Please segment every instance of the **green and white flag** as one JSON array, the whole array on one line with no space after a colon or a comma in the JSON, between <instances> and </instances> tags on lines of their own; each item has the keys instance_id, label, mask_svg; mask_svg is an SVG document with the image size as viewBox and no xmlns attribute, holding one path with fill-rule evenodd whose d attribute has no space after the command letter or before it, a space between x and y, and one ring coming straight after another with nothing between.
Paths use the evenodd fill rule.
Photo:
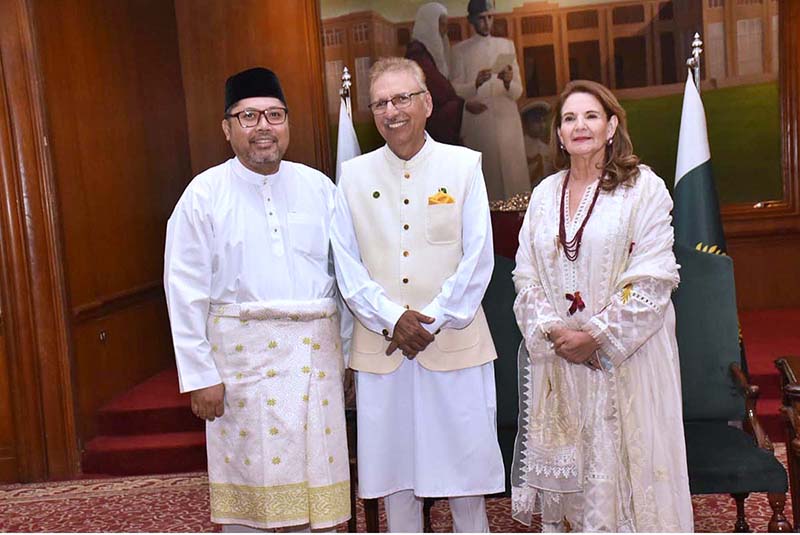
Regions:
<instances>
[{"instance_id":1,"label":"green and white flag","mask_svg":"<svg viewBox=\"0 0 800 535\"><path fill-rule=\"evenodd\" d=\"M674 190L674 203L673 220L676 244L709 253L725 254L726 248L719 208L718 196L713 178L704 107L690 70L685 88L680 128Z\"/></svg>"}]
</instances>

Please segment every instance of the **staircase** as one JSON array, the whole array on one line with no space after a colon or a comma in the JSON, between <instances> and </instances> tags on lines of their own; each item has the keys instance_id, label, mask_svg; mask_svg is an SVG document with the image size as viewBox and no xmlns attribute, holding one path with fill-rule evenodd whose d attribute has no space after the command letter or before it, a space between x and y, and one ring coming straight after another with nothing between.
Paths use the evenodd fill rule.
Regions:
<instances>
[{"instance_id":1,"label":"staircase","mask_svg":"<svg viewBox=\"0 0 800 535\"><path fill-rule=\"evenodd\" d=\"M188 472L206 469L205 431L204 422L191 413L188 395L178 394L177 371L172 369L158 374L116 398L100 409L96 415L98 435L86 444L82 462L83 474L136 475Z\"/></svg>"}]
</instances>

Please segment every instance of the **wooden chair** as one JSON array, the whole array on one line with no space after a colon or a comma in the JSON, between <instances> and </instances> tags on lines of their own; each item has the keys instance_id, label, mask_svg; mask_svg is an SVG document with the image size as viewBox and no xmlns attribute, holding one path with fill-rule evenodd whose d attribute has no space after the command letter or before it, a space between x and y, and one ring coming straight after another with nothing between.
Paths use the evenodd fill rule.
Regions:
<instances>
[{"instance_id":1,"label":"wooden chair","mask_svg":"<svg viewBox=\"0 0 800 535\"><path fill-rule=\"evenodd\" d=\"M782 412L784 419L786 431L786 446L793 516L793 521L796 528L800 523L800 380L800 356L784 356L775 361L776 366L780 372L783 396Z\"/></svg>"},{"instance_id":2,"label":"wooden chair","mask_svg":"<svg viewBox=\"0 0 800 535\"><path fill-rule=\"evenodd\" d=\"M681 367L684 420L691 494L730 494L736 502L737 516L734 532L749 532L744 510L744 500L751 492L766 492L773 512L767 529L772 532L791 531L791 526L783 514L788 486L786 471L774 455L772 444L760 425L756 413L758 387L750 384L740 365L737 315L732 260L726 256L714 255L676 246L676 255L681 268L681 285L673 296L677 319L677 334Z\"/></svg>"}]
</instances>

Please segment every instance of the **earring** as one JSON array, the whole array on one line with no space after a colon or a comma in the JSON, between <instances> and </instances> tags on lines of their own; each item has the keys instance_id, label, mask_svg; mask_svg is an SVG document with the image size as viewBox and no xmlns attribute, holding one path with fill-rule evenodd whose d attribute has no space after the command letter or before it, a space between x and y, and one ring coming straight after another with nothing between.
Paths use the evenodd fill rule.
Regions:
<instances>
[{"instance_id":1,"label":"earring","mask_svg":"<svg viewBox=\"0 0 800 535\"><path fill-rule=\"evenodd\" d=\"M609 138L607 142L607 145L610 146L613 144L613 138Z\"/></svg>"},{"instance_id":2,"label":"earring","mask_svg":"<svg viewBox=\"0 0 800 535\"><path fill-rule=\"evenodd\" d=\"M564 147L563 143L559 142L559 147L561 150L565 150L565 145Z\"/></svg>"}]
</instances>

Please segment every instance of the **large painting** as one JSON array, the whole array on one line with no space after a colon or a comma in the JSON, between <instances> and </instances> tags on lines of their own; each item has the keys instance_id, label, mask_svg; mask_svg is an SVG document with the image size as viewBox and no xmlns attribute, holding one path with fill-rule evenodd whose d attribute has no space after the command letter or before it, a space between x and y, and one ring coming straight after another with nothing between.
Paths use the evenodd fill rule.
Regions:
<instances>
[{"instance_id":1,"label":"large painting","mask_svg":"<svg viewBox=\"0 0 800 535\"><path fill-rule=\"evenodd\" d=\"M552 169L548 150L550 111L557 94L570 79L597 80L612 89L626 108L636 153L672 186L674 178L682 95L687 73L684 60L691 54L692 35L698 31L704 40L702 95L706 109L713 165L722 203L761 203L783 198L778 83L778 0L556 0L542 1L496 0L491 34L511 41L521 88L517 103L530 188ZM418 8L427 2L419 0L320 0L330 122L336 130L342 67L347 66L353 75L353 118L363 151L381 145L369 111L368 69L379 56L406 54ZM446 28L448 42L455 49L477 31L467 18L467 0L441 0L449 15ZM464 121L461 133L470 136L468 121ZM486 65L487 70L503 66Z\"/></svg>"}]
</instances>

